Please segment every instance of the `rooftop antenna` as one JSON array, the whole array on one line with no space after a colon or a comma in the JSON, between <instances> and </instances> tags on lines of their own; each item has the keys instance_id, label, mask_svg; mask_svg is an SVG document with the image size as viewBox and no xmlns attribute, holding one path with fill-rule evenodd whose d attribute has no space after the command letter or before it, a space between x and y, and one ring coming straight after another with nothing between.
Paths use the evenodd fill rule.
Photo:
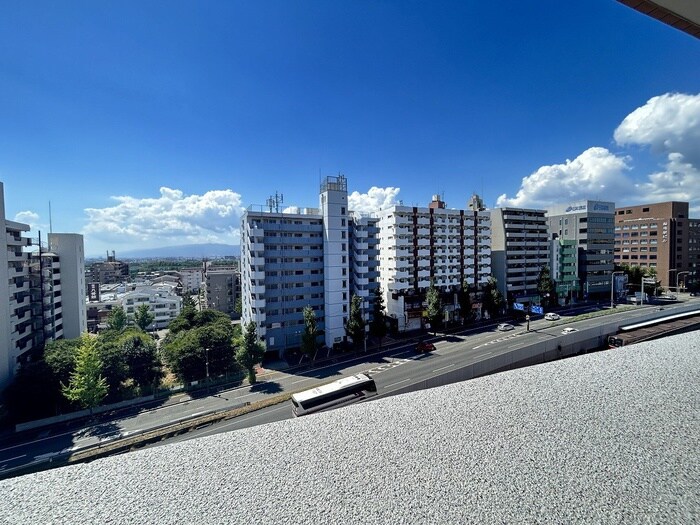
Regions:
<instances>
[{"instance_id":1,"label":"rooftop antenna","mask_svg":"<svg viewBox=\"0 0 700 525\"><path fill-rule=\"evenodd\" d=\"M279 213L280 204L284 202L283 198L283 194L279 193L276 191L274 195L270 196L266 201L266 205L269 209L270 213L272 213L274 208L275 213Z\"/></svg>"}]
</instances>

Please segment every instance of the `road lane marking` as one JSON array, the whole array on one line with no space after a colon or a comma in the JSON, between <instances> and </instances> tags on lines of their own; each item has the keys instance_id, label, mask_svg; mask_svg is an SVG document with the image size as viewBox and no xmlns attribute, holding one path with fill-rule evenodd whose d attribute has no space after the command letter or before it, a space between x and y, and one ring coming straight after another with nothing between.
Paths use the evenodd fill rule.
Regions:
<instances>
[{"instance_id":1,"label":"road lane marking","mask_svg":"<svg viewBox=\"0 0 700 525\"><path fill-rule=\"evenodd\" d=\"M455 363L451 364L450 364L437 369L433 370L433 373L438 372L445 369L450 368L456 365Z\"/></svg>"},{"instance_id":2,"label":"road lane marking","mask_svg":"<svg viewBox=\"0 0 700 525\"><path fill-rule=\"evenodd\" d=\"M411 378L407 378L407 379L402 380L391 384L386 386L385 389L387 389L393 386L406 382L411 380Z\"/></svg>"}]
</instances>

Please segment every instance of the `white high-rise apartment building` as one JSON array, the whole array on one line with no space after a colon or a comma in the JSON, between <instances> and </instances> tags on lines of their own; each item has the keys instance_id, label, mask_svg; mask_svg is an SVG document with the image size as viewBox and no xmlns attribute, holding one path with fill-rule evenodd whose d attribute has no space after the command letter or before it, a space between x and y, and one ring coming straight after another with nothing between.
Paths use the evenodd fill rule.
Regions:
<instances>
[{"instance_id":1,"label":"white high-rise apartment building","mask_svg":"<svg viewBox=\"0 0 700 525\"><path fill-rule=\"evenodd\" d=\"M60 288L60 300L62 311L63 337L67 339L77 338L87 330L86 297L84 245L83 236L79 234L65 233L50 233L48 236L49 250L58 256L60 267L60 280L58 284Z\"/></svg>"},{"instance_id":2,"label":"white high-rise apartment building","mask_svg":"<svg viewBox=\"0 0 700 525\"><path fill-rule=\"evenodd\" d=\"M14 375L19 359L33 348L33 337L29 274L29 254L23 250L32 244L30 239L22 235L30 229L29 225L7 220L5 216L4 191L2 182L0 182L0 388L4 387Z\"/></svg>"},{"instance_id":3,"label":"white high-rise apartment building","mask_svg":"<svg viewBox=\"0 0 700 525\"><path fill-rule=\"evenodd\" d=\"M491 225L489 212L485 210L478 196L472 197L469 210L448 209L436 195L428 207L394 206L379 212L379 276L388 316L394 319L399 331L422 328L425 294L431 283L442 292L446 320L455 319L459 315L455 293L465 286L478 289L486 283L491 273Z\"/></svg>"}]
</instances>

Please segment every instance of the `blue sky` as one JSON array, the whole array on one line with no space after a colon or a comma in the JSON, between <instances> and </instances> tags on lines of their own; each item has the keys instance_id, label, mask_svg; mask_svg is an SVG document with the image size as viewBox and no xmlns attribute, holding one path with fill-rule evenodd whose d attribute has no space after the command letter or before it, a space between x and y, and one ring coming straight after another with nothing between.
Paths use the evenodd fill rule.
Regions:
<instances>
[{"instance_id":1,"label":"blue sky","mask_svg":"<svg viewBox=\"0 0 700 525\"><path fill-rule=\"evenodd\" d=\"M623 204L686 199L700 217L700 41L635 12L613 0L583 2L539 1L470 2L324 2L4 2L0 22L0 179L5 185L6 216L47 231L49 200L52 206L54 231L84 232L87 254L206 241L235 243L242 208L261 203L277 190L284 194L285 205L316 206L319 175L346 174L355 207L367 211L399 201L425 206L433 193L443 193L449 207L463 207L473 191L483 195L488 205L540 206L582 198L599 198Z\"/></svg>"}]
</instances>

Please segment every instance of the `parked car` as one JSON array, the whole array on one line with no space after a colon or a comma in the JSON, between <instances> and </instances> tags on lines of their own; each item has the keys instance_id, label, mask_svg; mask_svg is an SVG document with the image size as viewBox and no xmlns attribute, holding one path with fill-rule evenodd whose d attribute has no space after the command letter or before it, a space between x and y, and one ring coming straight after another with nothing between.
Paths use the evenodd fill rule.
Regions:
<instances>
[{"instance_id":1,"label":"parked car","mask_svg":"<svg viewBox=\"0 0 700 525\"><path fill-rule=\"evenodd\" d=\"M570 327L566 327L568 328L564 328L561 333L563 334L567 334L575 332L579 331L578 330L578 329Z\"/></svg>"},{"instance_id":2,"label":"parked car","mask_svg":"<svg viewBox=\"0 0 700 525\"><path fill-rule=\"evenodd\" d=\"M560 318L561 317L557 314L552 312L545 314L544 318L547 320L552 321L559 320Z\"/></svg>"},{"instance_id":3,"label":"parked car","mask_svg":"<svg viewBox=\"0 0 700 525\"><path fill-rule=\"evenodd\" d=\"M498 325L497 330L502 331L506 331L513 330L515 327L512 325L507 323L503 323Z\"/></svg>"},{"instance_id":4,"label":"parked car","mask_svg":"<svg viewBox=\"0 0 700 525\"><path fill-rule=\"evenodd\" d=\"M433 351L435 350L435 346L433 343L424 341L420 341L416 346L416 350L419 352L428 352Z\"/></svg>"}]
</instances>

